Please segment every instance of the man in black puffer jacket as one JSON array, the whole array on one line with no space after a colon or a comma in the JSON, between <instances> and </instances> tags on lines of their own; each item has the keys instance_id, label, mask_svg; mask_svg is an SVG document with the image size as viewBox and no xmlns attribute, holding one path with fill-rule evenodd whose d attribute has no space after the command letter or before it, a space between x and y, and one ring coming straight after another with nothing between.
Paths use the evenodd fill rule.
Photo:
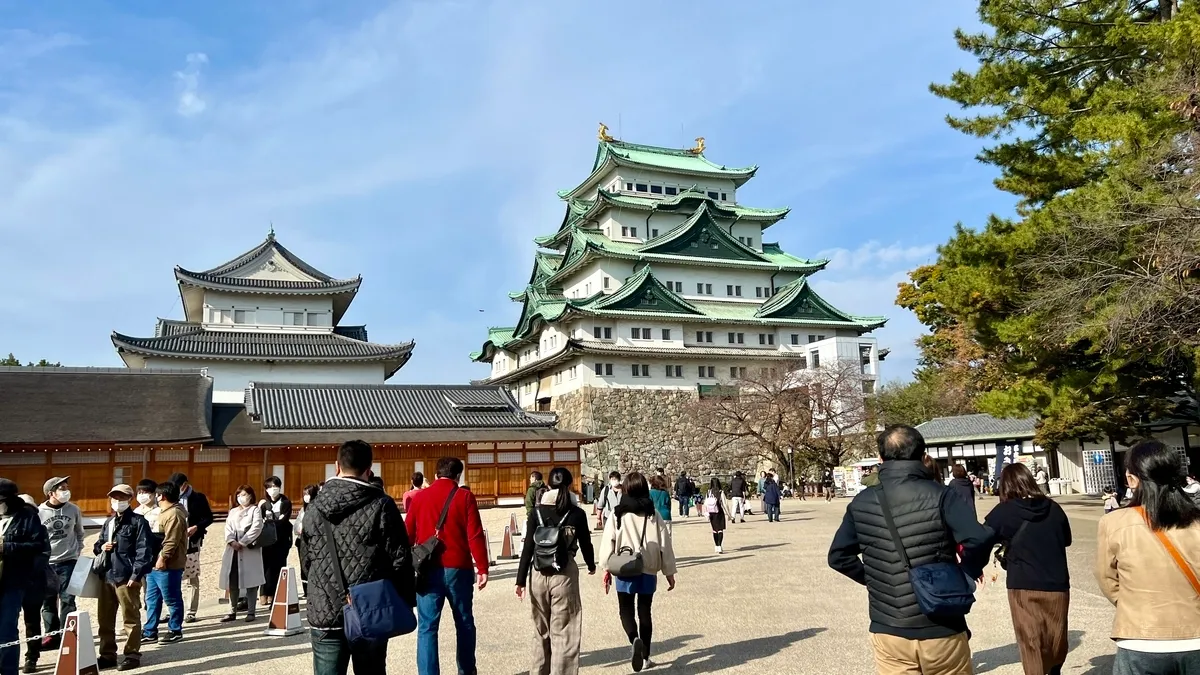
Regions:
<instances>
[{"instance_id":1,"label":"man in black puffer jacket","mask_svg":"<svg viewBox=\"0 0 1200 675\"><path fill-rule=\"evenodd\" d=\"M339 563L347 586L385 579L392 581L402 599L411 607L415 606L414 576L410 556L410 546L404 522L394 500L380 489L368 484L372 463L372 449L366 442L355 440L344 443L338 453L338 476L328 481L305 510L303 533L308 571L307 615L311 630L315 674L345 673L345 660L352 660L355 675L385 674L387 641L350 645L342 633L346 591L341 585L336 567ZM331 527L333 538L332 542L327 534Z\"/></svg>"},{"instance_id":2,"label":"man in black puffer jacket","mask_svg":"<svg viewBox=\"0 0 1200 675\"><path fill-rule=\"evenodd\" d=\"M882 464L877 485L861 491L851 502L828 554L829 566L868 588L871 640L879 673L921 672L925 675L954 675L972 672L966 617L930 617L921 612L897 549L886 525L878 496L884 490L901 540L914 567L939 561L955 561L956 542L970 551L986 545L992 532L977 522L969 506L937 481L931 480L921 460L925 454L925 441L915 428L899 425L886 428L877 438ZM981 577L981 569L963 569L972 578Z\"/></svg>"}]
</instances>

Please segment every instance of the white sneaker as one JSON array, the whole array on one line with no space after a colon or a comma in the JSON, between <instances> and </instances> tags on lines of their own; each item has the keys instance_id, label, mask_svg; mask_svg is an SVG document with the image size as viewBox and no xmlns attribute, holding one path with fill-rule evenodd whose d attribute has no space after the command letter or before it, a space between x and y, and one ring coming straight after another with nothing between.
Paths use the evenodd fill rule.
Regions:
<instances>
[{"instance_id":1,"label":"white sneaker","mask_svg":"<svg viewBox=\"0 0 1200 675\"><path fill-rule=\"evenodd\" d=\"M656 665L651 659L647 658L644 661L643 669L652 668Z\"/></svg>"},{"instance_id":2,"label":"white sneaker","mask_svg":"<svg viewBox=\"0 0 1200 675\"><path fill-rule=\"evenodd\" d=\"M717 546L717 553L719 554L723 554L723 547L721 546Z\"/></svg>"},{"instance_id":3,"label":"white sneaker","mask_svg":"<svg viewBox=\"0 0 1200 675\"><path fill-rule=\"evenodd\" d=\"M718 554L721 553L721 547L719 546L714 546L714 552Z\"/></svg>"}]
</instances>

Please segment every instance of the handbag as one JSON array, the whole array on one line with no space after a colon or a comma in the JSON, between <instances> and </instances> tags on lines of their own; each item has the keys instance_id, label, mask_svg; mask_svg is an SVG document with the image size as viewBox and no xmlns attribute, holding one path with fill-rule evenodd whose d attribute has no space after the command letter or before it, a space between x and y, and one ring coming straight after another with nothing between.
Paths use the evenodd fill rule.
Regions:
<instances>
[{"instance_id":1,"label":"handbag","mask_svg":"<svg viewBox=\"0 0 1200 675\"><path fill-rule=\"evenodd\" d=\"M454 497L459 488L458 484L454 485L444 505L436 525L434 534L423 542L412 547L411 558L415 576L415 582L417 590L423 589L431 562L441 543L439 536L446 519Z\"/></svg>"},{"instance_id":2,"label":"handbag","mask_svg":"<svg viewBox=\"0 0 1200 675\"><path fill-rule=\"evenodd\" d=\"M1187 579L1198 597L1200 595L1200 580L1187 562L1182 556L1178 550L1162 530L1155 530L1151 527L1152 531L1174 561L1177 566ZM1147 521L1147 525L1150 525L1143 508L1139 506L1135 508L1143 517Z\"/></svg>"},{"instance_id":3,"label":"handbag","mask_svg":"<svg viewBox=\"0 0 1200 675\"><path fill-rule=\"evenodd\" d=\"M92 561L91 572L102 577L103 577L110 567L110 551L103 550L103 547L101 551ZM114 543L117 525L116 520L117 516L113 516L106 522L105 527L111 527L108 540L109 543Z\"/></svg>"},{"instance_id":4,"label":"handbag","mask_svg":"<svg viewBox=\"0 0 1200 675\"><path fill-rule=\"evenodd\" d=\"M259 507L263 520L263 524L261 532L256 541L249 545L248 548L263 548L273 546L278 540L278 534L276 518L274 512L264 504Z\"/></svg>"},{"instance_id":5,"label":"handbag","mask_svg":"<svg viewBox=\"0 0 1200 675\"><path fill-rule=\"evenodd\" d=\"M1000 546L996 551L994 555L996 561L1003 570L1007 570L1007 557L1008 551L1016 542L1019 537L1026 528L1030 521L1027 520L1022 522L1017 531L1007 544Z\"/></svg>"},{"instance_id":6,"label":"handbag","mask_svg":"<svg viewBox=\"0 0 1200 675\"><path fill-rule=\"evenodd\" d=\"M646 531L648 527L648 515L644 519L643 529L638 550L634 551L631 546L623 546L611 554L606 562L606 570L615 577L637 577L643 574L644 567L643 550L645 545ZM617 537L618 541L621 519L617 518L616 523Z\"/></svg>"},{"instance_id":7,"label":"handbag","mask_svg":"<svg viewBox=\"0 0 1200 675\"><path fill-rule=\"evenodd\" d=\"M413 632L418 626L413 610L404 603L391 580L384 579L347 586L332 526L327 519L320 524L333 554L333 562L338 584L347 602L343 607L343 632L348 642L378 641Z\"/></svg>"},{"instance_id":8,"label":"handbag","mask_svg":"<svg viewBox=\"0 0 1200 675\"><path fill-rule=\"evenodd\" d=\"M964 616L969 613L975 598L966 576L957 563L937 561L917 567L913 567L895 524L882 484L877 487L878 500L888 529L895 547L908 574L912 589L922 613L928 616Z\"/></svg>"}]
</instances>

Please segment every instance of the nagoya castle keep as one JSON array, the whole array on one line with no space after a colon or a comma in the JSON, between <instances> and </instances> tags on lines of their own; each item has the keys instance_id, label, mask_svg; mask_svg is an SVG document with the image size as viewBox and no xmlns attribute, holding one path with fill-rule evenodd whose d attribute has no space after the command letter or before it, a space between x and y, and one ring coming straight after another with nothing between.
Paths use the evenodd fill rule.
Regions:
<instances>
[{"instance_id":1,"label":"nagoya castle keep","mask_svg":"<svg viewBox=\"0 0 1200 675\"><path fill-rule=\"evenodd\" d=\"M486 383L506 385L525 409L557 411L562 429L608 436L591 450L590 470L616 465L654 466L675 445L702 447L708 444L682 419L688 404L715 387L746 377L748 371L784 362L806 368L852 363L861 368L864 395L874 392L880 353L871 331L885 324L885 317L853 315L828 303L809 285L809 277L823 269L829 261L793 256L765 238L788 215L788 208L759 208L742 204L738 192L756 174L757 166L731 167L708 160L702 137L693 148L677 149L636 144L613 139L602 124L592 171L575 187L559 192L566 211L556 232L534 239L537 246L527 286L509 296L522 305L515 326L491 328L482 348L471 358L492 365Z\"/></svg>"}]
</instances>

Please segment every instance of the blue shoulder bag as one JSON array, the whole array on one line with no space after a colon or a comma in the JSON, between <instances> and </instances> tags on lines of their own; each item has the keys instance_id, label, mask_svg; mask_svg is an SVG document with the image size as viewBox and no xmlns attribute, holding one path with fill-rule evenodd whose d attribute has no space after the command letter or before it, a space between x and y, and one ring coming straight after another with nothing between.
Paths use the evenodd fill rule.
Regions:
<instances>
[{"instance_id":1,"label":"blue shoulder bag","mask_svg":"<svg viewBox=\"0 0 1200 675\"><path fill-rule=\"evenodd\" d=\"M390 578L347 586L332 526L327 519L322 519L322 528L333 553L338 584L345 594L346 603L343 608L344 634L349 643L377 641L413 632L417 626L414 611L402 600Z\"/></svg>"},{"instance_id":2,"label":"blue shoulder bag","mask_svg":"<svg viewBox=\"0 0 1200 675\"><path fill-rule=\"evenodd\" d=\"M956 562L937 561L917 567L913 567L895 524L882 484L877 487L878 500L887 526L896 549L908 574L910 583L922 614L939 617L964 616L969 613L975 599L973 591L965 574Z\"/></svg>"}]
</instances>

